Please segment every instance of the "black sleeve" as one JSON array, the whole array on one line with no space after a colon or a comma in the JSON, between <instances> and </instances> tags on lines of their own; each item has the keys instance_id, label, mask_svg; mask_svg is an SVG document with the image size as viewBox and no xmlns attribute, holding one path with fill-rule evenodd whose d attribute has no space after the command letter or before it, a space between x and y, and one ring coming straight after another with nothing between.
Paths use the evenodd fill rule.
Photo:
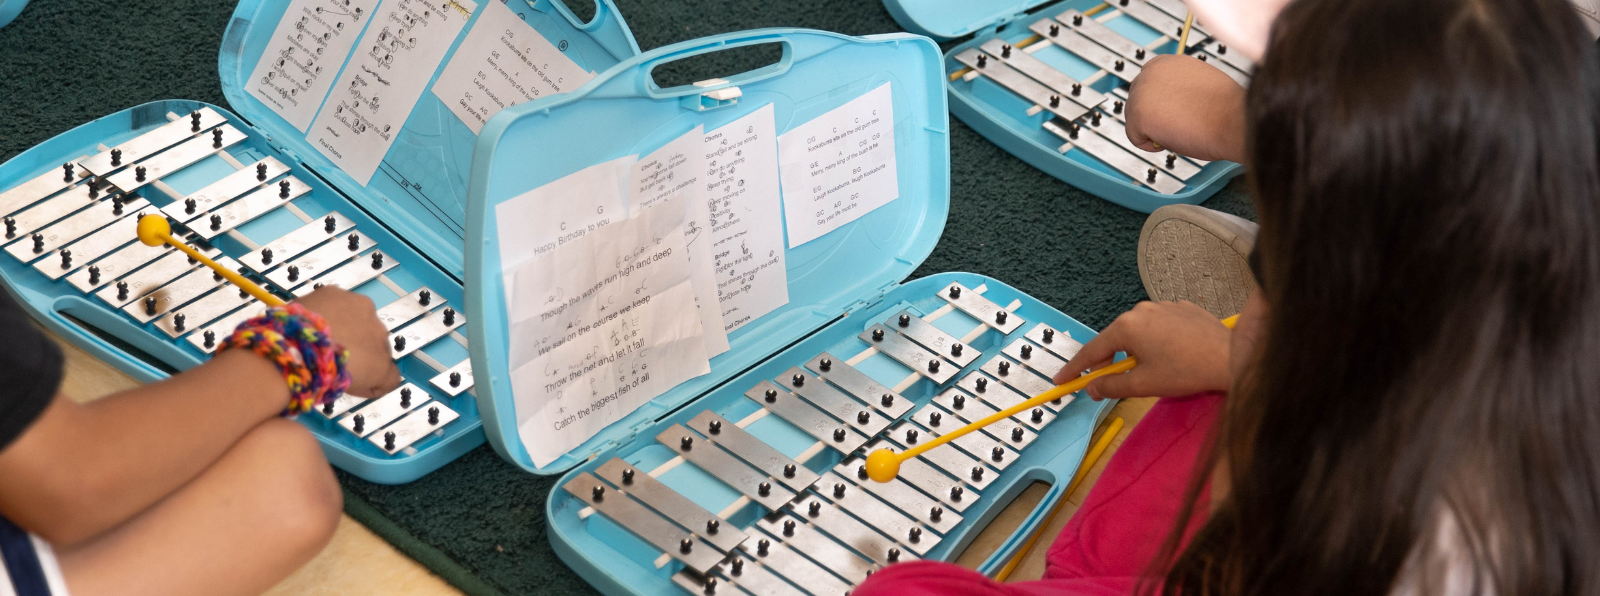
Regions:
<instances>
[{"instance_id":1,"label":"black sleeve","mask_svg":"<svg viewBox=\"0 0 1600 596\"><path fill-rule=\"evenodd\" d=\"M4 449L23 433L51 402L60 385L63 375L63 356L58 346L38 329L6 291L0 289L0 451Z\"/></svg>"}]
</instances>

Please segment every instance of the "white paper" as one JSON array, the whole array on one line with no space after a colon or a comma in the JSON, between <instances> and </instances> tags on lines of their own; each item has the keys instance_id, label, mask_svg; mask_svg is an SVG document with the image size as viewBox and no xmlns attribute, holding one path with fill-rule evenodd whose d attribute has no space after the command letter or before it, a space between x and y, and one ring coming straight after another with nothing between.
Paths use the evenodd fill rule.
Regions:
<instances>
[{"instance_id":1,"label":"white paper","mask_svg":"<svg viewBox=\"0 0 1600 596\"><path fill-rule=\"evenodd\" d=\"M778 141L781 167L784 208L790 248L799 246L857 219L899 197L894 138L894 121L890 83L885 83L868 93L786 132Z\"/></svg>"},{"instance_id":2,"label":"white paper","mask_svg":"<svg viewBox=\"0 0 1600 596\"><path fill-rule=\"evenodd\" d=\"M728 333L788 303L787 282L780 207L777 152L773 107L769 104L746 116L710 132L705 136L706 188L709 213L708 225L724 328Z\"/></svg>"},{"instance_id":3,"label":"white paper","mask_svg":"<svg viewBox=\"0 0 1600 596\"><path fill-rule=\"evenodd\" d=\"M287 11L278 24L266 48L247 81L247 91L300 131L305 132L327 94L335 76L348 57L355 40L371 17L378 0L292 0Z\"/></svg>"},{"instance_id":4,"label":"white paper","mask_svg":"<svg viewBox=\"0 0 1600 596\"><path fill-rule=\"evenodd\" d=\"M632 165L630 183L631 214L636 217L642 211L669 200L681 200L685 205L686 212L684 229L690 266L690 274L704 334L707 355L713 357L729 350L729 345L723 324L709 237L706 227L709 215L704 186L699 180L706 170L703 151L704 135L702 127L698 126Z\"/></svg>"},{"instance_id":5,"label":"white paper","mask_svg":"<svg viewBox=\"0 0 1600 596\"><path fill-rule=\"evenodd\" d=\"M514 272L525 263L613 222L627 219L629 169L637 157L630 155L586 168L496 205L496 215L503 279L510 280ZM511 301L512 285L508 281L505 285L508 305Z\"/></svg>"},{"instance_id":6,"label":"white paper","mask_svg":"<svg viewBox=\"0 0 1600 596\"><path fill-rule=\"evenodd\" d=\"M599 228L530 261L516 271L511 281L516 299L507 304L514 355L522 344L527 359L511 358L511 379L521 438L535 466L550 463L664 391L710 370L690 277L688 257L684 242L684 205L681 199L668 199L630 219Z\"/></svg>"},{"instance_id":7,"label":"white paper","mask_svg":"<svg viewBox=\"0 0 1600 596\"><path fill-rule=\"evenodd\" d=\"M356 47L355 54L332 88L327 102L313 122L308 134L308 141L360 184L366 185L394 142L443 57L477 6L473 0L390 0L384 4Z\"/></svg>"},{"instance_id":8,"label":"white paper","mask_svg":"<svg viewBox=\"0 0 1600 596\"><path fill-rule=\"evenodd\" d=\"M489 2L431 89L475 134L480 132L485 122L503 108L544 96L571 91L588 82L594 75L580 67L500 1Z\"/></svg>"}]
</instances>

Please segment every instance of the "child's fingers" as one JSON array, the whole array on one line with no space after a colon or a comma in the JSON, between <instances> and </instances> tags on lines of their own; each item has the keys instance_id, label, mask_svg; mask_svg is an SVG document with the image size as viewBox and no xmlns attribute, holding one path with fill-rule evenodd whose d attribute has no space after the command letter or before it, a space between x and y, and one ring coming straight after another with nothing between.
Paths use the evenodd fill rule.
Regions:
<instances>
[{"instance_id":1,"label":"child's fingers","mask_svg":"<svg viewBox=\"0 0 1600 596\"><path fill-rule=\"evenodd\" d=\"M1104 399L1117 399L1141 396L1146 392L1139 391L1140 379L1135 370L1125 373L1109 375L1095 379L1085 390L1091 398L1097 401Z\"/></svg>"},{"instance_id":2,"label":"child's fingers","mask_svg":"<svg viewBox=\"0 0 1600 596\"><path fill-rule=\"evenodd\" d=\"M1077 377L1085 370L1091 368L1098 368L1110 363L1114 358L1116 352L1121 351L1121 327L1114 322L1111 326L1084 345L1075 356L1071 359L1054 375L1053 380L1058 385Z\"/></svg>"}]
</instances>

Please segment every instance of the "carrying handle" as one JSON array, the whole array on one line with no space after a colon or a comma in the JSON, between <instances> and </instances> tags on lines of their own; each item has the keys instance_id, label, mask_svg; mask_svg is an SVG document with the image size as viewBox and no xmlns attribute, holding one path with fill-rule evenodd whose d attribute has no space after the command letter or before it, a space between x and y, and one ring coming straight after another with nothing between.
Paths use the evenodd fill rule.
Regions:
<instances>
[{"instance_id":1,"label":"carrying handle","mask_svg":"<svg viewBox=\"0 0 1600 596\"><path fill-rule=\"evenodd\" d=\"M119 314L79 296L64 296L51 301L46 308L41 308L43 322L55 332L100 360L111 363L128 363L133 366L116 365L120 369L143 382L151 382L197 365L203 361L122 318Z\"/></svg>"},{"instance_id":2,"label":"carrying handle","mask_svg":"<svg viewBox=\"0 0 1600 596\"><path fill-rule=\"evenodd\" d=\"M556 12L565 18L575 28L586 31L601 22L607 9L600 0L591 0L594 5L593 16L586 22L578 15L562 0L543 0L549 3ZM537 9L538 0L526 0L529 5Z\"/></svg>"},{"instance_id":3,"label":"carrying handle","mask_svg":"<svg viewBox=\"0 0 1600 596\"><path fill-rule=\"evenodd\" d=\"M747 36L712 41L665 54L644 64L637 72L637 84L642 93L654 98L663 99L703 94L720 89L749 84L782 75L790 69L793 63L795 50L792 41L783 35L757 32ZM655 70L663 65L693 57L745 47L772 43L782 44L782 55L776 63L739 74L722 77L722 83L706 86L682 85L664 89L656 85L653 74Z\"/></svg>"}]
</instances>

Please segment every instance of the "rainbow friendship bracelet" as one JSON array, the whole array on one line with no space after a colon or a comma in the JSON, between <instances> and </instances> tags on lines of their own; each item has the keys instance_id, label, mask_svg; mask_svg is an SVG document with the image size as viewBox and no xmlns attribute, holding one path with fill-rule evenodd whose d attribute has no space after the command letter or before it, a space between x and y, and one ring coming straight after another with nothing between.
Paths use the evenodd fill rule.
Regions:
<instances>
[{"instance_id":1,"label":"rainbow friendship bracelet","mask_svg":"<svg viewBox=\"0 0 1600 596\"><path fill-rule=\"evenodd\" d=\"M283 375L292 395L282 415L292 417L340 397L350 385L351 377L347 369L348 351L330 339L326 322L320 316L298 304L291 304L269 308L264 314L241 323L232 335L217 348L217 355L231 348L245 348L272 361Z\"/></svg>"}]
</instances>

